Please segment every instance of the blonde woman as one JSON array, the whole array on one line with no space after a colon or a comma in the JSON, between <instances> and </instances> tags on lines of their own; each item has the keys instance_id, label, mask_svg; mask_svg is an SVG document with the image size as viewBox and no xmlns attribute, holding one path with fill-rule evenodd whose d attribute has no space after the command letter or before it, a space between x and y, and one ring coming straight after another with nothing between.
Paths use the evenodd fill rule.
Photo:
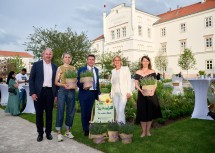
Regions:
<instances>
[{"instance_id":1,"label":"blonde woman","mask_svg":"<svg viewBox=\"0 0 215 153\"><path fill-rule=\"evenodd\" d=\"M152 120L157 118L161 118L162 116L159 104L158 99L155 93L155 90L151 90L150 96L144 96L144 93L145 91L141 89L140 83L140 79L144 79L148 77L154 77L156 80L156 74L154 70L152 69L151 62L148 56L143 56L140 63L141 65L141 69L136 71L135 78L135 84L136 88L138 91L137 103L137 107L136 122L138 123L140 122L142 130L141 137L147 136L151 136L151 132L150 132L152 121Z\"/></svg>"},{"instance_id":2,"label":"blonde woman","mask_svg":"<svg viewBox=\"0 0 215 153\"><path fill-rule=\"evenodd\" d=\"M115 67L112 71L111 80L112 87L111 88L111 96L113 100L116 111L116 121L119 123L124 123L125 125L125 115L124 111L127 101L128 98L130 98L132 93L131 88L131 74L129 68L126 66L122 66L122 61L120 56L116 56L113 60L113 63Z\"/></svg>"},{"instance_id":3,"label":"blonde woman","mask_svg":"<svg viewBox=\"0 0 215 153\"><path fill-rule=\"evenodd\" d=\"M55 85L59 87L58 94L57 110L56 119L56 130L58 131L57 140L59 141L63 141L63 137L61 133L61 131L63 123L65 106L66 104L66 121L65 119L66 133L63 135L71 139L74 137L70 131L72 127L75 111L75 89L70 89L69 85L67 84L66 83L64 75L67 70L75 70L75 67L71 66L70 64L72 60L72 58L70 54L68 53L64 53L62 56L63 63L64 64L59 67L58 67L55 80Z\"/></svg>"}]
</instances>

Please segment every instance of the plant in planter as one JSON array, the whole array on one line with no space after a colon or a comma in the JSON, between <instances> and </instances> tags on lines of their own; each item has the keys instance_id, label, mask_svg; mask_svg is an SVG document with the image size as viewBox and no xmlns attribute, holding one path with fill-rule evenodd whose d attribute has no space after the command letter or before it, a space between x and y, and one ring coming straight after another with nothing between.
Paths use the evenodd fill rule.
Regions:
<instances>
[{"instance_id":1,"label":"plant in planter","mask_svg":"<svg viewBox=\"0 0 215 153\"><path fill-rule=\"evenodd\" d=\"M148 77L146 78L140 79L140 85L141 85L143 90L145 91L144 96L149 96L150 94L150 92L148 91L154 90L157 86L157 80L153 77Z\"/></svg>"},{"instance_id":2,"label":"plant in planter","mask_svg":"<svg viewBox=\"0 0 215 153\"><path fill-rule=\"evenodd\" d=\"M204 70L201 70L198 72L201 78L205 78L204 77L206 74Z\"/></svg>"},{"instance_id":3,"label":"plant in planter","mask_svg":"<svg viewBox=\"0 0 215 153\"><path fill-rule=\"evenodd\" d=\"M104 137L104 133L106 133L106 128L100 123L94 123L90 125L90 130L89 128L90 132L90 138L92 138L94 143L99 144L100 144L105 142Z\"/></svg>"},{"instance_id":4,"label":"plant in planter","mask_svg":"<svg viewBox=\"0 0 215 153\"><path fill-rule=\"evenodd\" d=\"M119 139L119 132L118 134L119 127L118 123L114 122L109 122L107 125L108 134L109 138L108 141L111 142L117 142Z\"/></svg>"},{"instance_id":5,"label":"plant in planter","mask_svg":"<svg viewBox=\"0 0 215 153\"><path fill-rule=\"evenodd\" d=\"M66 79L66 84L69 84L70 89L76 89L77 87L77 83L76 85L77 79L77 71L73 70L67 70L64 75L65 81Z\"/></svg>"},{"instance_id":6,"label":"plant in planter","mask_svg":"<svg viewBox=\"0 0 215 153\"><path fill-rule=\"evenodd\" d=\"M132 142L132 139L134 130L134 126L135 125L131 124L127 123L129 124L122 124L119 128L119 133L121 134L119 134L123 144L128 144Z\"/></svg>"},{"instance_id":7,"label":"plant in planter","mask_svg":"<svg viewBox=\"0 0 215 153\"><path fill-rule=\"evenodd\" d=\"M86 72L82 72L80 75L80 82L83 83L84 83L84 87L82 88L87 89L88 89L92 87L93 85L93 72L91 71L84 71Z\"/></svg>"}]
</instances>

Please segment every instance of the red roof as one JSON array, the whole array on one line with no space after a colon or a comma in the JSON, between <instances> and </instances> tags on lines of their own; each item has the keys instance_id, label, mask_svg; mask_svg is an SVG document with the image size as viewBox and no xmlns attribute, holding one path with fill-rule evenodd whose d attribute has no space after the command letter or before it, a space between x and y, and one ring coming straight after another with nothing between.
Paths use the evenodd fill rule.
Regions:
<instances>
[{"instance_id":1,"label":"red roof","mask_svg":"<svg viewBox=\"0 0 215 153\"><path fill-rule=\"evenodd\" d=\"M215 0L205 0L207 1L203 3L201 2L194 4L184 7L179 8L175 10L171 11L170 11L159 15L157 16L161 18L154 24L157 24L171 20L182 17L193 14L204 11L215 8Z\"/></svg>"},{"instance_id":2,"label":"red roof","mask_svg":"<svg viewBox=\"0 0 215 153\"><path fill-rule=\"evenodd\" d=\"M104 35L102 35L93 40L94 41L101 40L99 39L104 39Z\"/></svg>"},{"instance_id":3,"label":"red roof","mask_svg":"<svg viewBox=\"0 0 215 153\"><path fill-rule=\"evenodd\" d=\"M34 57L30 54L26 52L20 52L8 51L4 51L0 50L0 56L7 57L17 56L22 57L32 58Z\"/></svg>"}]
</instances>

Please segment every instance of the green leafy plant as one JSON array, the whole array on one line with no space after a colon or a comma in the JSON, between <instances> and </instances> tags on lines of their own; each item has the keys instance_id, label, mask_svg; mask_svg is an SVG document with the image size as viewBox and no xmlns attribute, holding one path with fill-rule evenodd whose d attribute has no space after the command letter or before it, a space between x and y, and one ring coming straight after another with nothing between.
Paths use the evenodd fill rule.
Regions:
<instances>
[{"instance_id":1,"label":"green leafy plant","mask_svg":"<svg viewBox=\"0 0 215 153\"><path fill-rule=\"evenodd\" d=\"M77 78L77 71L73 70L67 70L64 75L65 78Z\"/></svg>"},{"instance_id":2,"label":"green leafy plant","mask_svg":"<svg viewBox=\"0 0 215 153\"><path fill-rule=\"evenodd\" d=\"M107 125L107 130L110 131L118 131L119 130L119 126L118 123L114 122L109 122Z\"/></svg>"},{"instance_id":3,"label":"green leafy plant","mask_svg":"<svg viewBox=\"0 0 215 153\"><path fill-rule=\"evenodd\" d=\"M95 135L100 134L102 134L106 132L106 128L102 125L104 124L98 123L95 123L91 124L89 129L91 134Z\"/></svg>"},{"instance_id":4,"label":"green leafy plant","mask_svg":"<svg viewBox=\"0 0 215 153\"><path fill-rule=\"evenodd\" d=\"M93 72L89 71L85 71L84 73L83 71L80 75L81 78L86 77L93 77Z\"/></svg>"},{"instance_id":5,"label":"green leafy plant","mask_svg":"<svg viewBox=\"0 0 215 153\"><path fill-rule=\"evenodd\" d=\"M197 73L199 73L199 75L205 75L205 71L203 70L201 70Z\"/></svg>"},{"instance_id":6,"label":"green leafy plant","mask_svg":"<svg viewBox=\"0 0 215 153\"><path fill-rule=\"evenodd\" d=\"M129 134L133 134L134 130L134 125L129 123L125 124L121 124L123 125L119 126L119 133Z\"/></svg>"},{"instance_id":7,"label":"green leafy plant","mask_svg":"<svg viewBox=\"0 0 215 153\"><path fill-rule=\"evenodd\" d=\"M148 85L152 85L156 84L156 80L157 81L154 77L146 77L148 78L140 79L140 84L141 86Z\"/></svg>"}]
</instances>

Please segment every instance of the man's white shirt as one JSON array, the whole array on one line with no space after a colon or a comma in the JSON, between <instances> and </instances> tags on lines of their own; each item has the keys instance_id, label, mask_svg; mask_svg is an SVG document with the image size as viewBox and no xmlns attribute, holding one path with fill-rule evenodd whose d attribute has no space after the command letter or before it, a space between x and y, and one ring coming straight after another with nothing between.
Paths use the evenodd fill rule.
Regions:
<instances>
[{"instance_id":1,"label":"man's white shirt","mask_svg":"<svg viewBox=\"0 0 215 153\"><path fill-rule=\"evenodd\" d=\"M24 76L22 73L20 73L16 75L16 80L19 81L29 80L29 78L26 73ZM19 90L23 88L23 85L25 85L25 83L19 83L19 87L18 85Z\"/></svg>"}]
</instances>

